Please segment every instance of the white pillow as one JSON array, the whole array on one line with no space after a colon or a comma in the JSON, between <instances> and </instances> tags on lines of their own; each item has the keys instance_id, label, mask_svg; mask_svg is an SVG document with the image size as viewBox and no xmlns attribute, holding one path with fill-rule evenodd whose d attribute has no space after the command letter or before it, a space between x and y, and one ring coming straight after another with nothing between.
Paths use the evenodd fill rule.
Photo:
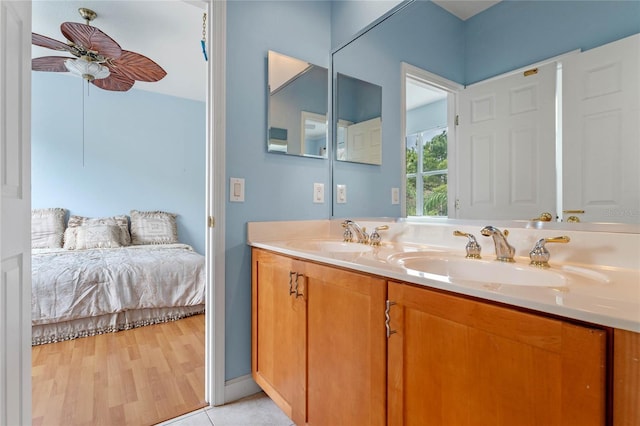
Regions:
<instances>
[{"instance_id":1,"label":"white pillow","mask_svg":"<svg viewBox=\"0 0 640 426\"><path fill-rule=\"evenodd\" d=\"M176 214L159 211L141 211L133 210L130 212L131 218L131 232L132 244L137 245L160 244L169 244L178 243L176 219Z\"/></svg>"},{"instance_id":2,"label":"white pillow","mask_svg":"<svg viewBox=\"0 0 640 426\"><path fill-rule=\"evenodd\" d=\"M78 227L72 228L76 230L76 242L75 249L110 248L121 247L120 239L121 237L121 231L119 225L92 224L94 225L83 225Z\"/></svg>"},{"instance_id":3,"label":"white pillow","mask_svg":"<svg viewBox=\"0 0 640 426\"><path fill-rule=\"evenodd\" d=\"M58 248L62 247L63 235L65 228L65 223L66 209L60 208L46 208L44 209L36 209L32 210L31 223L31 232L32 248Z\"/></svg>"},{"instance_id":4,"label":"white pillow","mask_svg":"<svg viewBox=\"0 0 640 426\"><path fill-rule=\"evenodd\" d=\"M67 229L64 234L64 249L75 249L76 245L77 232L77 228L81 226L94 225L113 225L118 227L120 231L119 240L120 246L126 246L131 244L131 239L129 231L128 220L126 215L122 215L110 217L98 218L92 218L74 215L70 215Z\"/></svg>"}]
</instances>

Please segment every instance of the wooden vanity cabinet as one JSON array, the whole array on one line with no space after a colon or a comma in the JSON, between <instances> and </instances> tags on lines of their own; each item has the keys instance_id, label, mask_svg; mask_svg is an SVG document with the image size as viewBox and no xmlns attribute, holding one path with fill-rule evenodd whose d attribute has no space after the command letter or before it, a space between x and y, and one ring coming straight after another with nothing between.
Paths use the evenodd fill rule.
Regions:
<instances>
[{"instance_id":1,"label":"wooden vanity cabinet","mask_svg":"<svg viewBox=\"0 0 640 426\"><path fill-rule=\"evenodd\" d=\"M293 291L296 278L295 272L303 270L304 264L288 257L276 256L262 250L252 249L252 374L255 381L284 412L298 425L304 424L306 416L306 302L304 297L296 297L295 292L291 295L289 282Z\"/></svg>"},{"instance_id":2,"label":"wooden vanity cabinet","mask_svg":"<svg viewBox=\"0 0 640 426\"><path fill-rule=\"evenodd\" d=\"M328 425L381 426L386 424L386 339L384 321L386 293L386 281L375 277L299 260L255 248L252 251L252 290L253 294L252 345L252 369L254 379L297 425L324 426ZM289 277L293 277L293 295L289 294ZM298 293L296 298L296 276Z\"/></svg>"},{"instance_id":3,"label":"wooden vanity cabinet","mask_svg":"<svg viewBox=\"0 0 640 426\"><path fill-rule=\"evenodd\" d=\"M617 329L614 331L613 368L613 426L640 426L640 333Z\"/></svg>"},{"instance_id":4,"label":"wooden vanity cabinet","mask_svg":"<svg viewBox=\"0 0 640 426\"><path fill-rule=\"evenodd\" d=\"M606 332L501 306L490 304L403 283L388 282L388 298L391 302L389 327L392 333L388 341L388 425L509 425L581 425L604 425L606 413Z\"/></svg>"}]
</instances>

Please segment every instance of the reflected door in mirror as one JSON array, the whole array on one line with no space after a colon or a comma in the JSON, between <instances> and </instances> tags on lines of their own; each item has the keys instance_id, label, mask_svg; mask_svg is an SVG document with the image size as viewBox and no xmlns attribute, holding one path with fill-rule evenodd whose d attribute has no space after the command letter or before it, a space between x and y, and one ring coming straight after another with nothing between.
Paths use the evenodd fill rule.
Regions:
<instances>
[{"instance_id":1,"label":"reflected door in mirror","mask_svg":"<svg viewBox=\"0 0 640 426\"><path fill-rule=\"evenodd\" d=\"M584 212L578 216L580 221L640 223L640 174L638 164L640 160L640 34L571 56L563 62L563 162L564 176L563 209ZM566 213L565 217L574 213Z\"/></svg>"},{"instance_id":2,"label":"reflected door in mirror","mask_svg":"<svg viewBox=\"0 0 640 426\"><path fill-rule=\"evenodd\" d=\"M520 73L469 86L460 92L458 160L459 202L457 218L472 219L492 218L497 219L530 218L535 216L541 211L555 212L556 200L555 124L556 76L556 62L536 68L535 72Z\"/></svg>"},{"instance_id":3,"label":"reflected door in mirror","mask_svg":"<svg viewBox=\"0 0 640 426\"><path fill-rule=\"evenodd\" d=\"M382 87L353 77L337 73L337 110L336 133L336 159L340 161L346 161L378 165L382 164L382 119L381 115L382 103Z\"/></svg>"}]
</instances>

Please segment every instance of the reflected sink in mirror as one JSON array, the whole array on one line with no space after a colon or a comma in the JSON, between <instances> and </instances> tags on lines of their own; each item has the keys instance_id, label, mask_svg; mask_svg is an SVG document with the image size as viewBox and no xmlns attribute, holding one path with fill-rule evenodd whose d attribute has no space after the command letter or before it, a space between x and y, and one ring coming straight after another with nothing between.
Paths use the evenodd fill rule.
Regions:
<instances>
[{"instance_id":1,"label":"reflected sink in mirror","mask_svg":"<svg viewBox=\"0 0 640 426\"><path fill-rule=\"evenodd\" d=\"M292 241L286 244L291 248L299 250L317 252L326 255L326 254L353 253L359 254L369 252L373 250L373 247L365 244L352 243L334 240L302 240L298 241Z\"/></svg>"},{"instance_id":2,"label":"reflected sink in mirror","mask_svg":"<svg viewBox=\"0 0 640 426\"><path fill-rule=\"evenodd\" d=\"M461 280L478 282L487 284L546 287L565 287L573 284L586 283L605 283L609 281L606 275L584 268L572 266L543 269L524 264L498 262L498 261L435 256L422 253L392 255L388 259L389 263L404 268L409 273L417 273L427 278L431 275L437 277L447 277L452 281Z\"/></svg>"}]
</instances>

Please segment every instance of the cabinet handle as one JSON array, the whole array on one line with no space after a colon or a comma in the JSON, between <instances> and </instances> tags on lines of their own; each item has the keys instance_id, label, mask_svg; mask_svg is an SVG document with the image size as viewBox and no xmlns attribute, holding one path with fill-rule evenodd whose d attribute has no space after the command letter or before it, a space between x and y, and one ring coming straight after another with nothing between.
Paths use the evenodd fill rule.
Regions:
<instances>
[{"instance_id":1,"label":"cabinet handle","mask_svg":"<svg viewBox=\"0 0 640 426\"><path fill-rule=\"evenodd\" d=\"M289 281L289 296L297 292L293 290L293 276L298 274L296 272L290 271L289 276L290 276ZM297 276L296 278L296 288L297 286Z\"/></svg>"},{"instance_id":2,"label":"cabinet handle","mask_svg":"<svg viewBox=\"0 0 640 426\"><path fill-rule=\"evenodd\" d=\"M388 300L386 302L385 317L386 337L389 338L393 334L397 333L397 330L391 330L390 325L390 307L396 304L396 302L392 302Z\"/></svg>"},{"instance_id":3,"label":"cabinet handle","mask_svg":"<svg viewBox=\"0 0 640 426\"><path fill-rule=\"evenodd\" d=\"M299 285L298 279L301 277L304 277L304 274L296 273L295 287L295 291L294 292L297 298L304 295L303 293L298 291Z\"/></svg>"}]
</instances>

